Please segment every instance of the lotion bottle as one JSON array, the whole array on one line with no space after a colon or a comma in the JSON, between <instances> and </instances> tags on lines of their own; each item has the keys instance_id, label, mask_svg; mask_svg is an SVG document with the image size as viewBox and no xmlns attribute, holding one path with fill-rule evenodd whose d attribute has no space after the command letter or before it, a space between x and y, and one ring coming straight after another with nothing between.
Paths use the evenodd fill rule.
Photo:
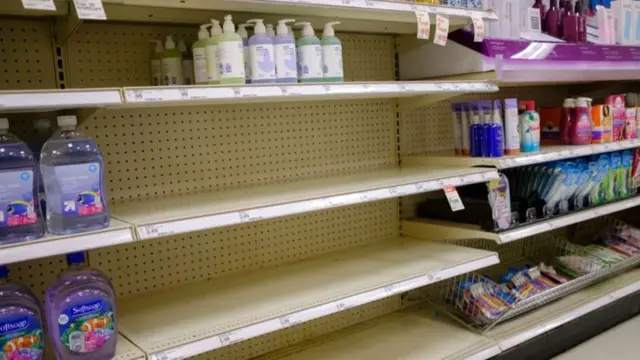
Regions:
<instances>
[{"instance_id":1,"label":"lotion bottle","mask_svg":"<svg viewBox=\"0 0 640 360\"><path fill-rule=\"evenodd\" d=\"M249 52L248 37L248 33L246 28L252 26L251 24L244 23L238 25L237 34L242 38L243 44L244 61L245 69L245 79L247 84L251 83L251 67L250 62L251 58Z\"/></svg>"},{"instance_id":2,"label":"lotion bottle","mask_svg":"<svg viewBox=\"0 0 640 360\"><path fill-rule=\"evenodd\" d=\"M164 81L164 85L168 86L177 85L184 85L184 74L182 64L182 55L176 46L172 36L168 35L165 42L165 50L162 57L162 68Z\"/></svg>"},{"instance_id":3,"label":"lotion bottle","mask_svg":"<svg viewBox=\"0 0 640 360\"><path fill-rule=\"evenodd\" d=\"M163 67L162 63L162 59L164 51L164 48L161 41L155 40L149 41L156 45L150 62L151 66L151 70L152 84L154 86L162 86L164 82L163 77L162 67Z\"/></svg>"},{"instance_id":4,"label":"lotion bottle","mask_svg":"<svg viewBox=\"0 0 640 360\"><path fill-rule=\"evenodd\" d=\"M320 41L315 35L315 34L310 22L295 23L296 26L301 25L303 28L301 36L296 42L297 48L298 71L298 75L300 83L320 82L324 82L323 73L322 49Z\"/></svg>"},{"instance_id":5,"label":"lotion bottle","mask_svg":"<svg viewBox=\"0 0 640 360\"><path fill-rule=\"evenodd\" d=\"M195 83L198 85L203 85L208 83L208 78L206 46L210 36L208 29L211 25L205 24L200 26L200 30L198 34L199 40L194 43L192 49L193 55L194 73Z\"/></svg>"},{"instance_id":6,"label":"lotion bottle","mask_svg":"<svg viewBox=\"0 0 640 360\"><path fill-rule=\"evenodd\" d=\"M297 58L295 40L292 33L288 32L290 28L287 23L296 21L293 19L283 19L278 21L277 34L274 39L275 47L276 73L276 83L298 83L297 64Z\"/></svg>"},{"instance_id":7,"label":"lotion bottle","mask_svg":"<svg viewBox=\"0 0 640 360\"><path fill-rule=\"evenodd\" d=\"M335 35L333 25L341 24L338 22L328 22L325 26L321 43L323 64L323 76L325 82L343 82L344 80L343 59L341 42Z\"/></svg>"},{"instance_id":8,"label":"lotion bottle","mask_svg":"<svg viewBox=\"0 0 640 360\"><path fill-rule=\"evenodd\" d=\"M210 39L206 43L207 68L208 78L208 84L220 84L219 67L219 56L218 51L219 41L222 31L220 24L218 20L212 19L211 22L212 22L211 31L210 30L211 35Z\"/></svg>"},{"instance_id":9,"label":"lotion bottle","mask_svg":"<svg viewBox=\"0 0 640 360\"><path fill-rule=\"evenodd\" d=\"M227 85L245 85L244 55L243 42L241 37L235 31L235 27L231 15L226 15L222 34L219 38L218 49L219 68L220 84Z\"/></svg>"},{"instance_id":10,"label":"lotion bottle","mask_svg":"<svg viewBox=\"0 0 640 360\"><path fill-rule=\"evenodd\" d=\"M251 83L258 84L275 83L276 79L276 71L274 43L274 39L266 33L266 29L262 19L253 19L246 22L254 24L254 34L248 41L250 51Z\"/></svg>"}]
</instances>

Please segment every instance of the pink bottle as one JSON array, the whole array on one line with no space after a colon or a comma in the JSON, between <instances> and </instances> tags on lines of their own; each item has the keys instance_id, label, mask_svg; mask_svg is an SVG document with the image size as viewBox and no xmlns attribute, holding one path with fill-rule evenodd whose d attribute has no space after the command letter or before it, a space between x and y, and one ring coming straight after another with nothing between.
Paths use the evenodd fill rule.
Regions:
<instances>
[{"instance_id":1,"label":"pink bottle","mask_svg":"<svg viewBox=\"0 0 640 360\"><path fill-rule=\"evenodd\" d=\"M558 15L558 21L557 25L558 33L558 38L563 39L563 19L565 11L566 4L566 0L559 0L558 5L558 10L559 8Z\"/></svg>"},{"instance_id":2,"label":"pink bottle","mask_svg":"<svg viewBox=\"0 0 640 360\"><path fill-rule=\"evenodd\" d=\"M563 30L563 37L566 42L573 43L578 43L578 31L577 18L574 12L573 7L571 1L567 0L565 4L565 10L563 14L562 26Z\"/></svg>"},{"instance_id":3,"label":"pink bottle","mask_svg":"<svg viewBox=\"0 0 640 360\"><path fill-rule=\"evenodd\" d=\"M563 144L571 144L571 137L570 132L572 121L574 117L576 101L572 98L566 98L564 101L562 111L562 116L560 124L560 134L561 140Z\"/></svg>"},{"instance_id":4,"label":"pink bottle","mask_svg":"<svg viewBox=\"0 0 640 360\"><path fill-rule=\"evenodd\" d=\"M550 35L559 38L559 23L560 11L558 8L556 0L550 0L550 5L545 17L546 28L546 32Z\"/></svg>"},{"instance_id":5,"label":"pink bottle","mask_svg":"<svg viewBox=\"0 0 640 360\"><path fill-rule=\"evenodd\" d=\"M578 43L586 43L587 41L586 14L582 10L582 5L580 0L575 2L575 12L577 28L577 35Z\"/></svg>"},{"instance_id":6,"label":"pink bottle","mask_svg":"<svg viewBox=\"0 0 640 360\"><path fill-rule=\"evenodd\" d=\"M590 103L591 99L584 97L580 97L576 99L575 117L571 123L569 132L571 137L571 143L574 145L587 145L591 143L592 131L592 127Z\"/></svg>"}]
</instances>

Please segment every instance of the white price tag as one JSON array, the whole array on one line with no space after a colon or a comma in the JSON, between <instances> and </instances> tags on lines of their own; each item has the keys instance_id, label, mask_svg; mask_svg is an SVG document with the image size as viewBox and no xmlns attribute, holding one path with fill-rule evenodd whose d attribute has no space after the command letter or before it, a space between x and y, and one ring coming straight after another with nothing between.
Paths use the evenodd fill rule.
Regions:
<instances>
[{"instance_id":1,"label":"white price tag","mask_svg":"<svg viewBox=\"0 0 640 360\"><path fill-rule=\"evenodd\" d=\"M436 27L434 39L434 43L438 45L445 46L447 42L448 38L449 28L449 17L438 14L436 16Z\"/></svg>"},{"instance_id":2,"label":"white price tag","mask_svg":"<svg viewBox=\"0 0 640 360\"><path fill-rule=\"evenodd\" d=\"M219 339L222 345L223 346L227 346L244 340L244 339L238 332L234 332L233 331L225 333L219 335Z\"/></svg>"},{"instance_id":3,"label":"white price tag","mask_svg":"<svg viewBox=\"0 0 640 360\"><path fill-rule=\"evenodd\" d=\"M453 186L448 186L444 188L445 195L448 201L452 211L457 211L464 210L464 206L458 193L455 187Z\"/></svg>"},{"instance_id":4,"label":"white price tag","mask_svg":"<svg viewBox=\"0 0 640 360\"><path fill-rule=\"evenodd\" d=\"M417 19L417 39L423 39L428 40L430 37L430 26L431 28L430 19L430 14L425 11L414 11Z\"/></svg>"},{"instance_id":5,"label":"white price tag","mask_svg":"<svg viewBox=\"0 0 640 360\"><path fill-rule=\"evenodd\" d=\"M471 18L473 23L474 41L475 42L481 42L484 40L485 30L484 22L482 17L478 15L473 15Z\"/></svg>"},{"instance_id":6,"label":"white price tag","mask_svg":"<svg viewBox=\"0 0 640 360\"><path fill-rule=\"evenodd\" d=\"M280 323L283 329L284 328L288 327L301 323L301 321L295 319L293 315L288 315L290 316L284 316L279 318Z\"/></svg>"},{"instance_id":7,"label":"white price tag","mask_svg":"<svg viewBox=\"0 0 640 360\"><path fill-rule=\"evenodd\" d=\"M140 235L144 238L153 238L167 236L174 234L175 232L167 227L166 224L158 224L154 225L150 225L139 228L141 233Z\"/></svg>"},{"instance_id":8,"label":"white price tag","mask_svg":"<svg viewBox=\"0 0 640 360\"><path fill-rule=\"evenodd\" d=\"M39 10L45 10L54 11L57 9L53 0L22 0L23 7L26 9Z\"/></svg>"},{"instance_id":9,"label":"white price tag","mask_svg":"<svg viewBox=\"0 0 640 360\"><path fill-rule=\"evenodd\" d=\"M105 20L107 19L102 2L102 0L74 0L74 4L79 18L89 20Z\"/></svg>"}]
</instances>

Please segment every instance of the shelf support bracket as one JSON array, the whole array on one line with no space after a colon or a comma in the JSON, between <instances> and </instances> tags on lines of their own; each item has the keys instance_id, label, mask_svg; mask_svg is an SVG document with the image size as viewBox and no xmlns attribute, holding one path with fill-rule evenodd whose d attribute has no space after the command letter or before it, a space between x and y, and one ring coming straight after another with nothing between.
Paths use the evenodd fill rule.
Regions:
<instances>
[{"instance_id":1,"label":"shelf support bracket","mask_svg":"<svg viewBox=\"0 0 640 360\"><path fill-rule=\"evenodd\" d=\"M72 35L76 33L83 21L83 20L79 18L74 5L69 2L69 15L63 18L59 18L56 22L55 29L56 43L59 47L65 45L68 40Z\"/></svg>"}]
</instances>

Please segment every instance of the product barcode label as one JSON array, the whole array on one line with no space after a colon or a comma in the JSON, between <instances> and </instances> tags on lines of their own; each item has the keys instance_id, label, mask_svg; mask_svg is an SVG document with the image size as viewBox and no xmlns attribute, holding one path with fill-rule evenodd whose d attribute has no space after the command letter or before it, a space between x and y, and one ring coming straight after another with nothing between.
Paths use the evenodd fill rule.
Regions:
<instances>
[{"instance_id":1,"label":"product barcode label","mask_svg":"<svg viewBox=\"0 0 640 360\"><path fill-rule=\"evenodd\" d=\"M57 9L53 0L22 0L23 7L26 9L37 10L45 10L54 11Z\"/></svg>"},{"instance_id":2,"label":"product barcode label","mask_svg":"<svg viewBox=\"0 0 640 360\"><path fill-rule=\"evenodd\" d=\"M540 10L536 8L528 8L529 29L527 29L531 32L542 32L541 25Z\"/></svg>"},{"instance_id":3,"label":"product barcode label","mask_svg":"<svg viewBox=\"0 0 640 360\"><path fill-rule=\"evenodd\" d=\"M445 195L448 201L452 211L457 211L464 210L464 206L458 193L455 187L453 186L448 186L444 188Z\"/></svg>"},{"instance_id":4,"label":"product barcode label","mask_svg":"<svg viewBox=\"0 0 640 360\"><path fill-rule=\"evenodd\" d=\"M478 15L473 15L471 18L473 23L474 41L475 42L482 42L484 39L485 29L484 22L482 17Z\"/></svg>"},{"instance_id":5,"label":"product barcode label","mask_svg":"<svg viewBox=\"0 0 640 360\"><path fill-rule=\"evenodd\" d=\"M437 14L436 17L436 26L434 39L434 43L438 45L445 46L447 42L448 38L449 26L449 18L443 15Z\"/></svg>"},{"instance_id":6,"label":"product barcode label","mask_svg":"<svg viewBox=\"0 0 640 360\"><path fill-rule=\"evenodd\" d=\"M430 38L430 30L431 26L430 21L430 14L425 11L414 11L417 19L417 38L427 40Z\"/></svg>"}]
</instances>

